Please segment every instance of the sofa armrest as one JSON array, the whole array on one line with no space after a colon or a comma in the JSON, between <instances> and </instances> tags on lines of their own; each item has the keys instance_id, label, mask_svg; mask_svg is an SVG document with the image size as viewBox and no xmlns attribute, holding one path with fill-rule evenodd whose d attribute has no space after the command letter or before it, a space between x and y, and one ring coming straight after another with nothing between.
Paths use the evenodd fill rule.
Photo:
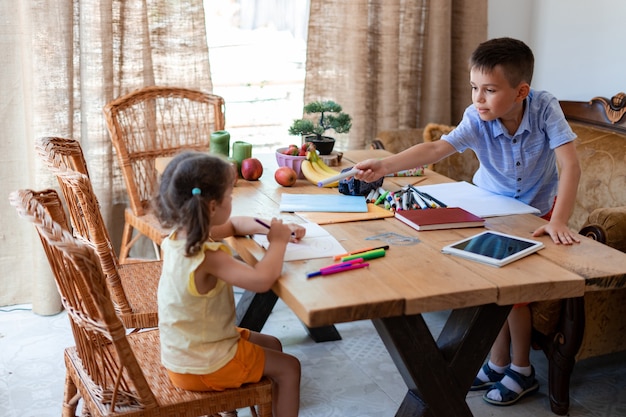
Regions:
<instances>
[{"instance_id":1,"label":"sofa armrest","mask_svg":"<svg viewBox=\"0 0 626 417\"><path fill-rule=\"evenodd\" d=\"M619 206L621 207L601 208L595 209L589 216L579 233L626 253L626 206Z\"/></svg>"}]
</instances>

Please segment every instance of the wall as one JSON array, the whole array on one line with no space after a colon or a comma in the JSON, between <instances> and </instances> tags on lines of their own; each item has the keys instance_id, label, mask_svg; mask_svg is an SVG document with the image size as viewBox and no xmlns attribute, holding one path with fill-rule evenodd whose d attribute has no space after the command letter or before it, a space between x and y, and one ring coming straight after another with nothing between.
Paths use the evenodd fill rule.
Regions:
<instances>
[{"instance_id":1,"label":"wall","mask_svg":"<svg viewBox=\"0 0 626 417\"><path fill-rule=\"evenodd\" d=\"M489 3L489 22L488 31L489 37L511 36L523 40L533 49L535 56L535 73L532 86L537 89L548 90L560 100L588 100L596 96L611 97L617 93L626 91L626 57L620 44L626 12L626 3L622 0L542 0L494 0Z\"/></svg>"}]
</instances>

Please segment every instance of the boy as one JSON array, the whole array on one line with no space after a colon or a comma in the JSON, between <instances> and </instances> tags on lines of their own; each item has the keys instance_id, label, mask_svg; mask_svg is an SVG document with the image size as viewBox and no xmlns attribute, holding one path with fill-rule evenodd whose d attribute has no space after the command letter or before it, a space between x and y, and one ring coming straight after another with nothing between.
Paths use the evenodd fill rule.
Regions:
<instances>
[{"instance_id":1,"label":"boy","mask_svg":"<svg viewBox=\"0 0 626 417\"><path fill-rule=\"evenodd\" d=\"M530 88L535 58L530 48L521 41L509 38L496 38L480 44L470 57L470 80L473 104L467 108L460 124L449 134L434 142L418 144L402 152L380 160L372 159L359 162L355 167L360 170L354 177L367 181L373 181L389 173L437 162L453 153L472 148L481 163L473 179L474 184L493 192L516 198L540 210L541 216L550 222L534 231L533 236L548 234L555 243L568 245L580 242L576 234L568 228L567 223L573 210L580 174L580 168L573 141L576 137L569 126L555 97L545 91L536 91ZM489 360L479 372L472 385L471 390L487 389L483 400L496 405L511 405L526 395L537 391L539 387L530 359L531 333L531 318L528 303L515 305L492 347Z\"/></svg>"}]
</instances>

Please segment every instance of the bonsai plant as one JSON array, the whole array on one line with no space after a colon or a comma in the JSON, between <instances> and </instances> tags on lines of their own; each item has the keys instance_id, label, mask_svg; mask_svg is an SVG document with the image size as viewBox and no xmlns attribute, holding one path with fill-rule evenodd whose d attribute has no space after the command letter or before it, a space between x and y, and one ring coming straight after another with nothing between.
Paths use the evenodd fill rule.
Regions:
<instances>
[{"instance_id":1,"label":"bonsai plant","mask_svg":"<svg viewBox=\"0 0 626 417\"><path fill-rule=\"evenodd\" d=\"M347 114L342 112L342 107L333 101L317 101L309 103L304 106L304 114L319 114L319 118L315 120L307 119L306 118L294 120L288 132L292 135L302 135L303 141L314 143L321 154L327 154L331 152L334 144L334 138L323 135L327 130L331 129L337 133L348 133L351 127L351 117ZM326 153L324 147L324 142L330 142L329 150Z\"/></svg>"}]
</instances>

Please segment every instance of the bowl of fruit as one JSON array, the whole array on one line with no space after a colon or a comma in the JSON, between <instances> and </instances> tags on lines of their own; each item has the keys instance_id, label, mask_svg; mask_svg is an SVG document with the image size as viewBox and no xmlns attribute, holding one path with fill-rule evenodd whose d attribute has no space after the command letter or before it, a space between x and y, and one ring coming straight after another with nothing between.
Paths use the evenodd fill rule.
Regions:
<instances>
[{"instance_id":1,"label":"bowl of fruit","mask_svg":"<svg viewBox=\"0 0 626 417\"><path fill-rule=\"evenodd\" d=\"M306 155L308 147L308 144L304 144L299 147L293 144L286 147L277 149L276 154L276 160L279 167L286 166L292 168L296 173L299 179L305 178L301 171L301 162L306 159Z\"/></svg>"}]
</instances>

